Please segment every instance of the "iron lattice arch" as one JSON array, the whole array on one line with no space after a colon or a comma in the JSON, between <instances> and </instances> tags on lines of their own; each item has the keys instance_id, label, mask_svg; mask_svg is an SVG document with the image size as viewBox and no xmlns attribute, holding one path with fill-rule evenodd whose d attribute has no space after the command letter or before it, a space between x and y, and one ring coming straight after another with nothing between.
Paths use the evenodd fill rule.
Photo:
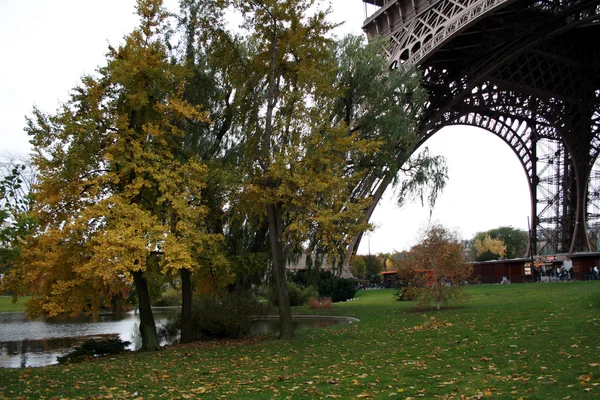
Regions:
<instances>
[{"instance_id":1,"label":"iron lattice arch","mask_svg":"<svg viewBox=\"0 0 600 400\"><path fill-rule=\"evenodd\" d=\"M588 209L600 209L591 203L600 198L587 188L592 169L600 151L600 47L593 38L600 38L600 0L517 1L513 0L363 0L380 8L365 21L363 28L369 37L382 36L388 39L386 51L392 69L415 64L423 71L423 83L430 96L420 130L420 142L425 141L445 125L464 124L477 126L495 134L511 147L521 162L530 184L532 217L532 253L588 250L590 246L586 230Z\"/></svg>"}]
</instances>

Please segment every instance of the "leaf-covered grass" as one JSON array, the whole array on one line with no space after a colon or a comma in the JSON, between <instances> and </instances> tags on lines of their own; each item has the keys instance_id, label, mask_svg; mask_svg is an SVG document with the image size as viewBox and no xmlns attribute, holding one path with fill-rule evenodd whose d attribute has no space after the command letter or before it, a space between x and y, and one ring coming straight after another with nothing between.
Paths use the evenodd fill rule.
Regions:
<instances>
[{"instance_id":1,"label":"leaf-covered grass","mask_svg":"<svg viewBox=\"0 0 600 400\"><path fill-rule=\"evenodd\" d=\"M13 303L11 296L0 296L0 312L8 312L25 311L25 304L28 298L19 298L16 303Z\"/></svg>"},{"instance_id":2,"label":"leaf-covered grass","mask_svg":"<svg viewBox=\"0 0 600 400\"><path fill-rule=\"evenodd\" d=\"M232 399L289 398L382 398L415 399L419 398L586 399L600 398L600 282L595 282L481 286L469 288L470 302L463 306L439 311L415 312L410 302L395 302L391 290L360 291L358 300L334 305L332 309L316 310L300 307L294 312L349 315L361 318L359 323L299 331L295 340L251 339L236 341L218 341L186 346L175 346L157 353L129 354L72 365L30 369L0 370L1 394L8 398L172 398Z\"/></svg>"}]
</instances>

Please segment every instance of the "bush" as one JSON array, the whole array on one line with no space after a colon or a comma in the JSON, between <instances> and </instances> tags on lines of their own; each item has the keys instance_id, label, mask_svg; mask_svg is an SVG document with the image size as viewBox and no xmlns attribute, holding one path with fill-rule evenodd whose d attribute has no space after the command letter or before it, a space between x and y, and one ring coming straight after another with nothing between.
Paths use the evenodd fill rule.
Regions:
<instances>
[{"instance_id":1,"label":"bush","mask_svg":"<svg viewBox=\"0 0 600 400\"><path fill-rule=\"evenodd\" d=\"M305 285L312 284L317 286L318 292L318 297L331 297L333 302L345 301L354 298L356 291L357 283L355 279L343 278L333 275L330 271L316 270L302 270L290 275L290 279L295 283Z\"/></svg>"},{"instance_id":2,"label":"bush","mask_svg":"<svg viewBox=\"0 0 600 400\"><path fill-rule=\"evenodd\" d=\"M110 354L117 354L128 350L125 349L132 343L128 341L123 341L119 338L110 338L112 339L94 340L96 339L87 340L79 347L74 351L66 355L57 357L58 364L73 363L80 362L86 359L98 357Z\"/></svg>"},{"instance_id":3,"label":"bush","mask_svg":"<svg viewBox=\"0 0 600 400\"><path fill-rule=\"evenodd\" d=\"M311 297L318 297L319 295L317 291L314 287L310 286L306 287L297 284L293 282L287 282L288 294L291 306L298 306L306 304ZM277 292L275 288L270 288L267 295L269 299L273 305L278 306Z\"/></svg>"},{"instance_id":4,"label":"bush","mask_svg":"<svg viewBox=\"0 0 600 400\"><path fill-rule=\"evenodd\" d=\"M322 297L331 297L333 302L339 302L348 300L354 298L356 291L356 281L352 279L338 277L331 274L328 279L319 281L318 286L319 295Z\"/></svg>"},{"instance_id":5,"label":"bush","mask_svg":"<svg viewBox=\"0 0 600 400\"><path fill-rule=\"evenodd\" d=\"M321 298L319 299L315 298L311 298L308 300L308 304L311 309L328 309L332 307L332 299L330 298Z\"/></svg>"},{"instance_id":6,"label":"bush","mask_svg":"<svg viewBox=\"0 0 600 400\"><path fill-rule=\"evenodd\" d=\"M269 313L269 305L264 302L260 302L252 292L238 288L232 292L221 296L196 296L193 301L192 308L192 329L195 340L223 338L238 338L247 335L254 320ZM174 323L165 325L160 332L160 336L173 338L178 334L181 321L180 315Z\"/></svg>"},{"instance_id":7,"label":"bush","mask_svg":"<svg viewBox=\"0 0 600 400\"><path fill-rule=\"evenodd\" d=\"M399 279L417 288L416 299L419 303L418 308L424 309L429 307L433 304L438 310L452 302L461 302L466 301L468 297L462 287L463 283L469 280L472 275L473 267L465 262L462 244L457 234L440 225L432 225L425 230L419 243L413 250L408 258L400 260L397 265Z\"/></svg>"},{"instance_id":8,"label":"bush","mask_svg":"<svg viewBox=\"0 0 600 400\"><path fill-rule=\"evenodd\" d=\"M157 300L153 302L153 306L161 307L170 306L181 306L181 291L169 286L164 289L160 294Z\"/></svg>"}]
</instances>

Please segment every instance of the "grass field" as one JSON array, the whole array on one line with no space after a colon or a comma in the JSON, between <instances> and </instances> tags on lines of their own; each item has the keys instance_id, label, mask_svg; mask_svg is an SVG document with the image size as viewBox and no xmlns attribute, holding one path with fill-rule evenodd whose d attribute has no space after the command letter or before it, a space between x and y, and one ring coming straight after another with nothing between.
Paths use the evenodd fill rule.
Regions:
<instances>
[{"instance_id":1,"label":"grass field","mask_svg":"<svg viewBox=\"0 0 600 400\"><path fill-rule=\"evenodd\" d=\"M129 354L72 365L32 369L0 370L0 396L7 398L84 398L97 399L120 398L200 398L205 399L320 398L473 399L491 398L512 399L600 399L600 282L561 283L482 286L468 288L470 302L463 306L440 311L414 312L411 303L394 301L391 290L360 291L358 300L334 305L331 310L318 310L322 313L354 316L361 319L359 323L300 331L293 341L281 341L267 338L209 342L186 346L174 346L157 353ZM310 312L306 307L294 309L297 314Z\"/></svg>"},{"instance_id":2,"label":"grass field","mask_svg":"<svg viewBox=\"0 0 600 400\"><path fill-rule=\"evenodd\" d=\"M12 296L0 296L0 312L6 312L25 311L25 306L26 298L19 298L16 303L12 302Z\"/></svg>"}]
</instances>

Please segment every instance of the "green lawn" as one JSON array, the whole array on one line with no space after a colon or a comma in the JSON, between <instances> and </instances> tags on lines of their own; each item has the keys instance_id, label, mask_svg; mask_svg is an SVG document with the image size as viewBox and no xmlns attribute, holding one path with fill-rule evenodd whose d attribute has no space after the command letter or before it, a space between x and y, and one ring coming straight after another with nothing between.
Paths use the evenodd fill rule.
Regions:
<instances>
[{"instance_id":1,"label":"green lawn","mask_svg":"<svg viewBox=\"0 0 600 400\"><path fill-rule=\"evenodd\" d=\"M19 298L16 303L13 303L11 296L0 296L0 312L6 312L25 311L25 306L26 298Z\"/></svg>"},{"instance_id":2,"label":"green lawn","mask_svg":"<svg viewBox=\"0 0 600 400\"><path fill-rule=\"evenodd\" d=\"M440 311L414 312L411 303L394 301L391 290L359 291L359 300L335 305L322 313L354 316L361 319L359 323L297 332L296 339L289 341L247 339L239 341L219 341L187 346L175 346L158 353L130 354L73 365L31 369L0 370L0 395L9 398L144 398L258 399L263 398L341 398L454 399L469 398L534 399L600 399L600 282L559 283L482 286L468 288L472 300L464 306ZM307 313L307 308L297 308L296 313Z\"/></svg>"}]
</instances>

